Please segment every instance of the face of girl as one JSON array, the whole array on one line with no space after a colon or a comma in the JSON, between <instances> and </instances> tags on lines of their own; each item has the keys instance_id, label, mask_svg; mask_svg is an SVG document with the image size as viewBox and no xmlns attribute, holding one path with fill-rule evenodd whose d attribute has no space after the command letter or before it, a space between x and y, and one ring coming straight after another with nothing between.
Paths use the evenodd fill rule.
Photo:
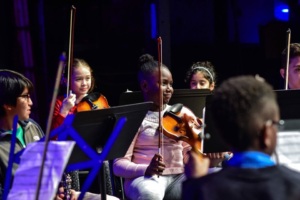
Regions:
<instances>
[{"instance_id":1,"label":"face of girl","mask_svg":"<svg viewBox=\"0 0 300 200\"><path fill-rule=\"evenodd\" d=\"M31 112L31 108L33 104L33 103L30 97L29 92L27 88L25 88L21 95L18 97L17 98L16 106L12 107L12 111L13 115L18 115L19 120L28 120Z\"/></svg>"},{"instance_id":2,"label":"face of girl","mask_svg":"<svg viewBox=\"0 0 300 200\"><path fill-rule=\"evenodd\" d=\"M214 88L214 84L210 84L208 80L204 77L204 75L201 71L197 71L197 72L193 74L190 82L190 89L208 89L213 90Z\"/></svg>"},{"instance_id":3,"label":"face of girl","mask_svg":"<svg viewBox=\"0 0 300 200\"><path fill-rule=\"evenodd\" d=\"M146 99L144 100L149 101L153 101L156 105L160 105L159 100L159 91L160 93L159 86L159 82L158 69L153 72L153 73L143 89L144 94L145 92ZM161 84L162 94L163 100L163 104L167 104L171 98L174 90L173 89L173 81L171 72L167 69L163 67L162 69L161 67L161 73L162 77Z\"/></svg>"},{"instance_id":4,"label":"face of girl","mask_svg":"<svg viewBox=\"0 0 300 200\"><path fill-rule=\"evenodd\" d=\"M72 78L72 87L71 85L72 92L78 96L83 96L87 94L91 87L92 78L90 69L88 67L80 65L80 66L73 69Z\"/></svg>"}]
</instances>

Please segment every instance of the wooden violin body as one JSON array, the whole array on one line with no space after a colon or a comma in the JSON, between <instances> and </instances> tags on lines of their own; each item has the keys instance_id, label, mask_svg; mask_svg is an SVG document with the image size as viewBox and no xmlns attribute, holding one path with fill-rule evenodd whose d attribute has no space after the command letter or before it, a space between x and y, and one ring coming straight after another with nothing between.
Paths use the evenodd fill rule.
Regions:
<instances>
[{"instance_id":1,"label":"wooden violin body","mask_svg":"<svg viewBox=\"0 0 300 200\"><path fill-rule=\"evenodd\" d=\"M186 107L185 107L181 104L174 104L170 109L165 112L162 118L162 123L163 131L164 135L177 141L181 140L190 144L193 149L197 152L200 153L202 148L201 135L202 127L201 125L202 123L200 119L196 118L192 111Z\"/></svg>"},{"instance_id":2,"label":"wooden violin body","mask_svg":"<svg viewBox=\"0 0 300 200\"><path fill-rule=\"evenodd\" d=\"M84 97L81 101L77 106L77 112L93 110L99 109L108 108L110 107L106 98L106 97L99 93L95 92L93 93L91 93Z\"/></svg>"}]
</instances>

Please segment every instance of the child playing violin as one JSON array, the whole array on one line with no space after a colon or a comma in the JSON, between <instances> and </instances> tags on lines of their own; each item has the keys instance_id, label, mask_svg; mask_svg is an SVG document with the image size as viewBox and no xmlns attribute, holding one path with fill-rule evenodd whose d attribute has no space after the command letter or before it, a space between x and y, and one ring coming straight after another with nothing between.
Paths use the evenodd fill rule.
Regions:
<instances>
[{"instance_id":1,"label":"child playing violin","mask_svg":"<svg viewBox=\"0 0 300 200\"><path fill-rule=\"evenodd\" d=\"M173 81L171 72L166 65L161 64L161 81L159 81L159 64L150 54L144 54L139 58L140 65L140 69L138 73L138 78L141 90L145 101L152 101L154 104L151 110L148 111L140 127L125 156L114 161L113 167L115 175L120 176L125 178L124 188L127 198L132 199L173 199L171 200L181 199L181 183L185 180L184 169L184 163L187 158L187 152L192 148L188 143L181 141L176 141L163 135L162 150L159 154L158 151L160 132L158 131L159 123L159 110L163 113L171 107L168 103L173 93ZM160 99L160 91L162 91L162 96ZM182 107L183 111L188 108ZM163 102L159 103L161 98ZM197 121L195 116L192 117Z\"/></svg>"},{"instance_id":2,"label":"child playing violin","mask_svg":"<svg viewBox=\"0 0 300 200\"><path fill-rule=\"evenodd\" d=\"M56 128L61 125L68 114L73 114L80 111L97 109L108 108L109 106L105 96L98 93L92 93L95 86L95 81L93 75L93 71L89 64L83 59L75 58L73 63L71 67L72 68L70 77L71 81L69 88L72 92L69 93L67 97L63 96L59 96L56 101L54 111L52 123L52 129ZM79 175L77 171L73 171L68 173L71 177L71 188L76 191L80 191ZM107 195L107 199L115 199L117 198ZM63 80L62 83L66 85L66 81Z\"/></svg>"},{"instance_id":3,"label":"child playing violin","mask_svg":"<svg viewBox=\"0 0 300 200\"><path fill-rule=\"evenodd\" d=\"M95 81L93 75L93 71L89 64L85 60L81 59L75 58L72 67L71 81L70 88L71 92L67 97L61 96L56 100L53 118L52 125L52 129L53 129L61 125L68 114L76 113L79 107L87 97L98 95L99 97L94 98L95 102L100 100L101 104L97 109L105 108L109 107L108 103L106 99L103 95L95 93L91 93L95 86ZM65 81L61 81L65 84ZM89 109L92 110L92 108Z\"/></svg>"},{"instance_id":4,"label":"child playing violin","mask_svg":"<svg viewBox=\"0 0 300 200\"><path fill-rule=\"evenodd\" d=\"M186 76L184 81L188 84L190 89L208 89L212 91L215 89L216 80L217 78L214 65L209 61L200 61L193 63L193 64L188 70L186 73ZM228 159L232 156L232 153L226 152L217 152L215 153L208 153L207 155L210 159L210 167L211 167L209 171L212 172L217 170L221 168L212 168L220 166L222 161Z\"/></svg>"}]
</instances>

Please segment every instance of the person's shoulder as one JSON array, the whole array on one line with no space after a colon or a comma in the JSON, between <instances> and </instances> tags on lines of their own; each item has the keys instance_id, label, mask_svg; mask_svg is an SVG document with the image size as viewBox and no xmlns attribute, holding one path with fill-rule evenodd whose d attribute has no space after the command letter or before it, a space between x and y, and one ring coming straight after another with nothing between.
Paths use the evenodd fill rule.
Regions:
<instances>
[{"instance_id":1,"label":"person's shoulder","mask_svg":"<svg viewBox=\"0 0 300 200\"><path fill-rule=\"evenodd\" d=\"M193 178L187 179L183 182L182 186L183 190L183 194L182 195L183 199L198 199L202 192L206 191L207 193L209 189L215 188L215 187L220 181L220 179L224 179L219 176L222 170L217 172L216 172L197 178Z\"/></svg>"},{"instance_id":2,"label":"person's shoulder","mask_svg":"<svg viewBox=\"0 0 300 200\"><path fill-rule=\"evenodd\" d=\"M40 126L34 119L30 118L27 120L19 121L19 122L21 125L25 130L31 128L31 127L35 127L35 129L37 129L40 134L40 135L44 135L44 133L41 127Z\"/></svg>"},{"instance_id":3,"label":"person's shoulder","mask_svg":"<svg viewBox=\"0 0 300 200\"><path fill-rule=\"evenodd\" d=\"M23 120L19 121L19 124L24 127L29 126L27 125L32 125L39 126L39 125L34 119L30 118L26 120Z\"/></svg>"},{"instance_id":4,"label":"person's shoulder","mask_svg":"<svg viewBox=\"0 0 300 200\"><path fill-rule=\"evenodd\" d=\"M1 130L0 128L0 141L7 136L11 134L7 131Z\"/></svg>"},{"instance_id":5,"label":"person's shoulder","mask_svg":"<svg viewBox=\"0 0 300 200\"><path fill-rule=\"evenodd\" d=\"M280 172L282 175L283 176L287 178L287 179L299 181L299 185L300 183L300 172L294 170L287 167L283 165L278 165L278 167L277 167Z\"/></svg>"}]
</instances>

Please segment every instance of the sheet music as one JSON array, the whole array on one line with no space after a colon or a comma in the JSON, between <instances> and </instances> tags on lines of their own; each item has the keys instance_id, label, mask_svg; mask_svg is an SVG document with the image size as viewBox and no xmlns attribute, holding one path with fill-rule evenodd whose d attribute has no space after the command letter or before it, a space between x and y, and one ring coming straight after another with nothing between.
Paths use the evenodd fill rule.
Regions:
<instances>
[{"instance_id":1,"label":"sheet music","mask_svg":"<svg viewBox=\"0 0 300 200\"><path fill-rule=\"evenodd\" d=\"M290 168L300 172L300 131L298 130L296 131L286 131L278 132L277 139L277 147L276 151L278 155L278 158L279 164L285 165Z\"/></svg>"},{"instance_id":2,"label":"sheet music","mask_svg":"<svg viewBox=\"0 0 300 200\"><path fill-rule=\"evenodd\" d=\"M16 200L23 199L30 200L35 198L36 191L39 173L40 168L42 160L45 142L37 142L28 144L23 154L22 153L20 164L15 174L12 188L9 193L8 200ZM75 142L71 141L50 141L49 144L47 153L43 172L43 176L41 184L41 188L38 199L52 199L55 197L57 189L63 173L75 144Z\"/></svg>"}]
</instances>

